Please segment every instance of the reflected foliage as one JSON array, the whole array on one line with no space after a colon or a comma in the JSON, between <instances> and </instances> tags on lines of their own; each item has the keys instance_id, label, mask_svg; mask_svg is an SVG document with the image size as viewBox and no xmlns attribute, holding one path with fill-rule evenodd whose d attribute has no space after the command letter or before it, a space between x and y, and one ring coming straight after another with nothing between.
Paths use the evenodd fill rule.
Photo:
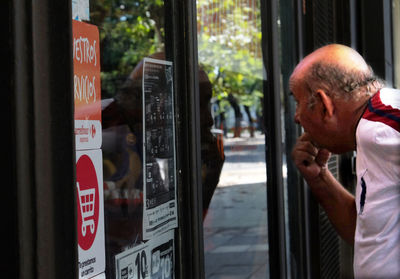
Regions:
<instances>
[{"instance_id":1,"label":"reflected foliage","mask_svg":"<svg viewBox=\"0 0 400 279\"><path fill-rule=\"evenodd\" d=\"M97 0L91 2L91 17L90 22L98 26L100 33L100 49L102 53L101 69L102 91L103 98L107 98L115 96L117 89L125 80L128 75L143 57L155 52L162 51L164 46L164 5L162 0Z\"/></svg>"},{"instance_id":2,"label":"reflected foliage","mask_svg":"<svg viewBox=\"0 0 400 279\"><path fill-rule=\"evenodd\" d=\"M261 27L259 3L253 0L240 1L224 0L226 1L203 0L198 0L197 8L198 14L198 46L199 60L205 70L206 70L213 85L213 96L217 100L218 104L219 113L224 113L229 106L227 98L231 93L237 99L240 104L246 107L254 107L256 111L260 111L261 107L263 71L261 52Z\"/></svg>"}]
</instances>

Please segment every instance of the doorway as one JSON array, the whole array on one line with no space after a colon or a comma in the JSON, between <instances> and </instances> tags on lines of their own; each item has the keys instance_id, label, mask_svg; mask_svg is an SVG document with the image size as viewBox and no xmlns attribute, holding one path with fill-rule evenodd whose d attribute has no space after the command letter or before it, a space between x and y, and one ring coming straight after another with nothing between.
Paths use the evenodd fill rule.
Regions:
<instances>
[{"instance_id":1,"label":"doorway","mask_svg":"<svg viewBox=\"0 0 400 279\"><path fill-rule=\"evenodd\" d=\"M200 68L199 79L200 83L201 107L206 107L211 113L212 119L207 119L201 114L201 138L208 136L214 139L209 141L202 140L203 221L205 270L205 278L211 279L224 278L269 278L266 176L265 143L265 132L262 109L263 103L263 64L261 46L261 26L260 3L254 0L222 1L197 0L198 59ZM208 97L203 98L204 93L208 88Z\"/></svg>"}]
</instances>

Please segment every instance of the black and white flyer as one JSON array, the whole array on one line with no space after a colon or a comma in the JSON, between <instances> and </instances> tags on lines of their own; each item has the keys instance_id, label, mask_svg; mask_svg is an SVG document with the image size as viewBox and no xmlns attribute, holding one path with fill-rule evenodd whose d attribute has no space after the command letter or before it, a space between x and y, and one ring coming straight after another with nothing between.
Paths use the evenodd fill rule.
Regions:
<instances>
[{"instance_id":1,"label":"black and white flyer","mask_svg":"<svg viewBox=\"0 0 400 279\"><path fill-rule=\"evenodd\" d=\"M144 195L143 224L143 239L150 239L171 229L177 227L176 177L175 127L174 118L174 97L172 67L172 62L147 58L145 58L143 68L143 127L143 133L144 137L143 144Z\"/></svg>"},{"instance_id":2,"label":"black and white flyer","mask_svg":"<svg viewBox=\"0 0 400 279\"><path fill-rule=\"evenodd\" d=\"M175 267L174 246L174 230L170 230L156 238L127 250L115 256L116 272L116 279L171 279L175 278L174 265Z\"/></svg>"}]
</instances>

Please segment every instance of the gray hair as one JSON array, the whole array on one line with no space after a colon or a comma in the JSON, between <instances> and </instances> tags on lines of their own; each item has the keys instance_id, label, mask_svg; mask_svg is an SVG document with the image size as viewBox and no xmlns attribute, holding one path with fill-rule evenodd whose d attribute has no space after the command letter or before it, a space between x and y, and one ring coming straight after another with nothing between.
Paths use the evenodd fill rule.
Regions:
<instances>
[{"instance_id":1,"label":"gray hair","mask_svg":"<svg viewBox=\"0 0 400 279\"><path fill-rule=\"evenodd\" d=\"M311 66L309 74L304 78L304 85L309 93L308 107L312 108L317 102L315 91L319 89L324 89L329 96L334 99L339 98L346 101L356 100L361 96L366 94L368 95L372 95L384 86L384 82L382 80L375 76L371 67L369 67L369 71L346 70L339 66L321 62L323 63L316 63Z\"/></svg>"}]
</instances>

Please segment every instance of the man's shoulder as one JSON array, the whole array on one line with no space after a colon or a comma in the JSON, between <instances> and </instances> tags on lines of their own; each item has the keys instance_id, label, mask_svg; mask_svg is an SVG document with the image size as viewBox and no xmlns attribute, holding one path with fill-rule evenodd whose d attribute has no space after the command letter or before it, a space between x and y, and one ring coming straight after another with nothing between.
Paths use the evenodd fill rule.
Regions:
<instances>
[{"instance_id":1,"label":"man's shoulder","mask_svg":"<svg viewBox=\"0 0 400 279\"><path fill-rule=\"evenodd\" d=\"M389 88L383 88L370 99L366 110L362 117L363 119L368 120L373 122L382 123L390 127L400 133L400 90Z\"/></svg>"},{"instance_id":2,"label":"man's shoulder","mask_svg":"<svg viewBox=\"0 0 400 279\"><path fill-rule=\"evenodd\" d=\"M400 91L399 89L389 88L383 88L379 91L379 95L381 102L387 106L391 106L394 109L400 110Z\"/></svg>"}]
</instances>

